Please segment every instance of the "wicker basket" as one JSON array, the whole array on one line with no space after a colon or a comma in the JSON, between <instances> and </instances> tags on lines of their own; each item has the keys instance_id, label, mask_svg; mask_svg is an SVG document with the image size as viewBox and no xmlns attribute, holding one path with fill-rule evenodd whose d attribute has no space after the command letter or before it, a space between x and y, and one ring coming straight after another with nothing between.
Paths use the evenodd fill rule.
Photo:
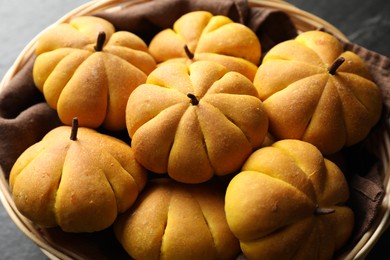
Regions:
<instances>
[{"instance_id":1,"label":"wicker basket","mask_svg":"<svg viewBox=\"0 0 390 260\"><path fill-rule=\"evenodd\" d=\"M381 207L372 226L364 235L357 244L342 257L344 259L362 259L367 255L389 224L390 204L390 200L388 194L390 194L389 175L390 145L390 135L388 122L386 122L385 130L377 141L377 153L382 162L381 175L383 178L383 184L385 188L385 195ZM12 198L9 186L4 173L0 168L0 198L6 210L11 218L22 232L39 246L44 253L51 259L79 259L84 258L71 250L48 241L43 234L41 229L33 224L18 212ZM249 0L250 6L265 7L272 8L286 12L291 18L296 27L300 31L305 31L320 28L324 28L343 40L348 41L346 37L336 28L322 19L282 1L276 0ZM64 22L68 22L72 18L76 16L87 15L97 12L113 12L122 8L152 0L101 0L99 1L92 1L77 8L67 14L61 18L53 25ZM0 84L0 93L4 85L6 85L34 54L36 40L41 35L37 35L25 48L5 75Z\"/></svg>"}]
</instances>

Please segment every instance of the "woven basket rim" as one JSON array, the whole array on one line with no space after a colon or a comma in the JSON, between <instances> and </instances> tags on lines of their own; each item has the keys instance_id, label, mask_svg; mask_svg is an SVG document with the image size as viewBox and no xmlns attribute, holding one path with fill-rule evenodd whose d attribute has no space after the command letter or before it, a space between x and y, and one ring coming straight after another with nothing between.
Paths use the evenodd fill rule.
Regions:
<instances>
[{"instance_id":1,"label":"woven basket rim","mask_svg":"<svg viewBox=\"0 0 390 260\"><path fill-rule=\"evenodd\" d=\"M17 57L0 82L0 93L3 88L28 61L34 54L36 43L41 34L50 28L60 23L67 22L73 17L85 15L100 11L114 12L120 8L147 2L155 0L92 0L72 10L44 29L29 42ZM82 259L77 255L64 248L54 245L41 236L38 229L26 218L17 210L12 198L8 182L5 178L5 174L0 165L0 199L5 209L17 227L30 239L37 244L43 253L51 259ZM387 158L384 170L386 178L383 181L385 189L385 195L382 202L382 210L377 217L377 222L365 234L350 252L342 256L342 259L364 259L365 257L373 247L379 238L389 225L390 221L390 186L389 182L390 140L390 134L387 130L383 144L384 146L381 152L382 158ZM282 0L248 0L249 5L253 8L257 6L271 8L282 11L288 14L298 31L304 31L324 28L337 37L348 42L348 38L338 29L328 22L319 17ZM387 123L387 129L390 129L390 127Z\"/></svg>"}]
</instances>

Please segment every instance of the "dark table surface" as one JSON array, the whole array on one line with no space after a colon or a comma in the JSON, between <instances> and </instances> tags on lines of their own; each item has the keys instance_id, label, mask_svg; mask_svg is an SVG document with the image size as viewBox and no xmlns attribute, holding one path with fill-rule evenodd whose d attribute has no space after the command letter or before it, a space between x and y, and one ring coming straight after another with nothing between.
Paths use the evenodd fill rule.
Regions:
<instances>
[{"instance_id":1,"label":"dark table surface","mask_svg":"<svg viewBox=\"0 0 390 260\"><path fill-rule=\"evenodd\" d=\"M390 57L390 0L370 0L366 1L358 0L286 0L298 7L322 18L334 25L352 41L362 46L386 56ZM54 0L14 0L10 1L0 0L0 79L2 78L23 48L35 36L42 30L76 7L87 2L86 0L74 0L70 1ZM48 259L37 246L18 229L10 218L2 205L0 203L0 260L16 259L20 260L27 259ZM390 242L390 231L386 231L381 237L367 259L388 259L388 255Z\"/></svg>"}]
</instances>

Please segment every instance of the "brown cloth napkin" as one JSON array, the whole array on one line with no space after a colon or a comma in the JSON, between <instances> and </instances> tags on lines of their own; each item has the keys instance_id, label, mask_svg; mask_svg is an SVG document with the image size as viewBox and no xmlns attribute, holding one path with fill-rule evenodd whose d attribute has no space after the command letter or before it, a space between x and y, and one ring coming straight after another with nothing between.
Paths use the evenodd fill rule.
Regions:
<instances>
[{"instance_id":1,"label":"brown cloth napkin","mask_svg":"<svg viewBox=\"0 0 390 260\"><path fill-rule=\"evenodd\" d=\"M56 111L50 108L46 103L43 96L35 86L32 79L32 69L35 58L31 58L27 63L9 82L0 93L0 135L1 139L0 146L0 164L7 178L14 162L25 149L43 138L46 133L55 127L61 124Z\"/></svg>"},{"instance_id":2,"label":"brown cloth napkin","mask_svg":"<svg viewBox=\"0 0 390 260\"><path fill-rule=\"evenodd\" d=\"M103 12L92 14L106 19L114 24L117 30L125 30L130 31L138 35L148 44L156 33L165 28L172 27L175 20L185 13L197 10L207 10L216 15L221 14L231 17L234 21L246 24L257 34L262 44L262 52L265 53L277 43L294 38L297 34L297 30L287 14L277 10L258 7L250 7L246 0L159 0L129 6L121 10L113 12ZM341 152L346 163L345 173L351 188L351 197L350 204L356 214L356 225L355 232L350 242L351 246L369 229L377 213L384 194L384 190L379 173L382 165L379 159L378 143L387 127L390 103L390 59L355 44L344 42L345 49L354 51L366 61L375 81L382 90L384 102L383 116L381 121L366 140L352 147L346 148ZM2 139L0 146L0 163L7 179L13 164L20 154L33 143L40 141L44 134L61 124L55 111L47 106L41 93L35 88L31 74L34 58L30 60L0 92L0 135ZM108 231L98 232L94 235L96 239L91 239L90 235L61 235L59 229L43 229L41 233L54 243L62 244L88 259L100 259L102 245ZM126 254L120 256L116 255L116 259L127 258ZM104 248L104 252L109 252L109 248ZM77 247L71 246L76 243ZM111 134L121 136L116 133Z\"/></svg>"}]
</instances>

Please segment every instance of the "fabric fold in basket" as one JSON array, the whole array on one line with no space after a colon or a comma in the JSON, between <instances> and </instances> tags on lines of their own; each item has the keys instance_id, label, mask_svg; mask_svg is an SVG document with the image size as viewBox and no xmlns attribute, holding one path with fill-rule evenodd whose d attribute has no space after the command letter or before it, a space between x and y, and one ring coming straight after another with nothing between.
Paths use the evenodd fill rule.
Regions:
<instances>
[{"instance_id":1,"label":"fabric fold in basket","mask_svg":"<svg viewBox=\"0 0 390 260\"><path fill-rule=\"evenodd\" d=\"M237 22L245 23L249 27L257 34L261 42L264 54L277 43L294 38L298 33L288 14L274 9L258 7L252 7L244 0L201 0L197 1L185 0L162 0L147 2L128 6L122 9L108 12L103 11L91 14L111 21L117 30L127 30L139 35L147 44L156 33L165 28L171 27L176 19L185 13L197 10L206 10L216 14L227 15ZM345 49L352 50L365 60L373 76L374 80L382 91L384 103L383 115L379 124L373 130L368 138L356 146L345 149L346 160L354 162L358 160L366 165L357 165L345 173L349 181L351 189L351 205L357 217L354 235L351 239L351 245L357 241L370 227L377 213L384 195L384 188L382 182L383 176L379 176L380 161L375 151L375 142L378 138L388 127L388 109L390 105L390 59L356 44L348 42L343 42ZM61 124L55 110L48 107L41 93L35 88L32 77L32 68L35 57L33 56L0 91L0 131L2 138L0 145L0 164L7 179L14 162L22 152L34 143L40 141L44 135L52 129ZM84 255L82 244L87 244L88 252L94 251L94 246L89 244L94 240L84 238L87 236L72 236L72 242L81 244L76 248ZM58 229L47 229L42 233L55 244L61 242L61 237ZM95 248L97 252L101 251Z\"/></svg>"}]
</instances>

